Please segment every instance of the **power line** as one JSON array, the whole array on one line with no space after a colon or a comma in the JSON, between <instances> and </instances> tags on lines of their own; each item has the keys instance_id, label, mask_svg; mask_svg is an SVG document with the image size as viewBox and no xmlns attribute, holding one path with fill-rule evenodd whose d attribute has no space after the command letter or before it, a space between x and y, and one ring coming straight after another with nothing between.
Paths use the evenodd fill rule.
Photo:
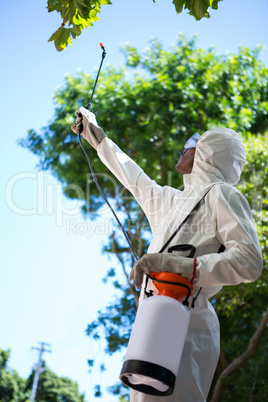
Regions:
<instances>
[{"instance_id":1,"label":"power line","mask_svg":"<svg viewBox=\"0 0 268 402\"><path fill-rule=\"evenodd\" d=\"M35 347L31 348L34 349L35 349L39 351L39 357L38 361L35 365L35 373L32 386L30 400L28 401L33 402L35 401L35 398L38 384L39 376L44 370L43 368L42 370L43 359L42 361L42 356L44 352L50 352L51 354L51 350L47 349L46 350L46 346L51 346L48 344L43 342L39 342L41 346L39 348Z\"/></svg>"}]
</instances>

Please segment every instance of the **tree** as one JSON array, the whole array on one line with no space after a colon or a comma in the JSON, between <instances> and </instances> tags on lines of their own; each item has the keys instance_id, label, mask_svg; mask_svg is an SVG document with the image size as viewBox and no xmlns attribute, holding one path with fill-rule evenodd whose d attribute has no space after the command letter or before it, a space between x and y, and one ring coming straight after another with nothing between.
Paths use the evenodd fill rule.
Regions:
<instances>
[{"instance_id":1,"label":"tree","mask_svg":"<svg viewBox=\"0 0 268 402\"><path fill-rule=\"evenodd\" d=\"M101 76L93 104L98 121L108 135L153 178L161 185L169 185L180 188L182 183L173 167L177 158L177 151L182 150L185 140L194 132L202 133L212 126L227 126L241 133L244 137L248 158L239 188L248 199L257 222L266 269L259 280L251 284L226 287L211 300L219 316L222 328L222 350L215 381L231 362L247 348L250 340L260 323L267 307L267 196L268 180L266 163L267 157L268 104L267 99L268 88L267 69L259 59L260 50L241 47L236 54L217 56L212 48L207 51L197 48L195 38L189 40L181 35L176 46L166 51L157 40L152 40L148 49L141 55L130 45L123 47L127 65L119 70L109 66ZM51 171L62 184L65 195L70 198L80 198L83 202L82 212L95 220L102 212L103 202L92 182L84 156L78 145L77 136L70 131L70 125L74 120L74 112L79 105L86 105L95 78L80 72L76 77L67 76L64 85L55 95L55 114L50 124L38 132L31 130L21 144L39 157L39 168ZM137 305L138 293L127 278L134 261L124 240L115 229L111 234L103 251L111 256L112 266L104 281L112 280L118 294L87 328L87 334L95 339L105 338L107 343L106 352L112 354L122 349L127 345ZM92 163L98 174L99 182L115 208L120 211L120 218L130 237L135 250L140 257L146 252L151 236L146 218L133 198L109 173L99 160L94 150L87 146ZM266 340L262 335L254 357L236 375L224 379L223 397L226 401L243 390L245 395L261 395L265 391L264 373L268 363L262 360ZM125 396L126 392L118 383L112 387L112 392ZM131 80L126 78L127 67L139 68Z\"/></svg>"},{"instance_id":2,"label":"tree","mask_svg":"<svg viewBox=\"0 0 268 402\"><path fill-rule=\"evenodd\" d=\"M62 24L51 36L48 41L54 42L56 48L59 52L66 48L68 44L72 44L72 38L74 39L80 35L84 29L90 26L93 26L94 22L99 20L98 15L101 11L101 6L109 4L112 4L110 0L48 0L47 4L48 12L56 11L56 12L60 13L62 20ZM189 14L193 16L197 20L210 17L208 9L210 8L214 9L218 9L218 4L220 0L173 0L177 14L181 13L183 9L189 10Z\"/></svg>"},{"instance_id":3,"label":"tree","mask_svg":"<svg viewBox=\"0 0 268 402\"><path fill-rule=\"evenodd\" d=\"M43 366L44 369L39 378L38 389L36 397L36 402L85 402L84 395L80 394L78 390L78 383L64 377L59 377L46 367L45 363L44 361ZM10 356L10 350L5 351L0 349L0 398L1 402L28 402L30 397L34 373L33 371L27 380L20 377L16 371L9 368L7 364Z\"/></svg>"},{"instance_id":4,"label":"tree","mask_svg":"<svg viewBox=\"0 0 268 402\"><path fill-rule=\"evenodd\" d=\"M21 378L16 371L9 368L7 364L10 356L10 350L5 351L0 348L0 400L4 402L22 402L27 400L30 395L30 391L26 391L26 380Z\"/></svg>"},{"instance_id":5,"label":"tree","mask_svg":"<svg viewBox=\"0 0 268 402\"><path fill-rule=\"evenodd\" d=\"M84 395L79 393L78 387L78 383L71 380L71 379L64 377L59 377L49 369L46 366L45 361L43 364L43 370L39 378L38 387L36 397L36 401L39 402L85 402L85 398ZM34 373L32 373L27 381L28 387L31 387Z\"/></svg>"}]
</instances>

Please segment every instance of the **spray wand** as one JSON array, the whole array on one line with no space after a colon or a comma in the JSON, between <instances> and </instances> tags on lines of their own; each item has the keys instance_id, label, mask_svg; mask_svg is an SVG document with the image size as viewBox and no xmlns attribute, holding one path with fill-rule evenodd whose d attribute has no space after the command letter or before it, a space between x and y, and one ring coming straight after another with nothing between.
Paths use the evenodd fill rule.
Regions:
<instances>
[{"instance_id":1,"label":"spray wand","mask_svg":"<svg viewBox=\"0 0 268 402\"><path fill-rule=\"evenodd\" d=\"M106 55L106 51L104 46L101 42L100 44L100 48L101 47L103 51L102 52L102 57L98 72L96 77L94 85L91 96L89 102L85 108L91 111L91 105L94 93L95 93L96 86L98 81L99 75L102 67L103 61Z\"/></svg>"},{"instance_id":2,"label":"spray wand","mask_svg":"<svg viewBox=\"0 0 268 402\"><path fill-rule=\"evenodd\" d=\"M114 216L125 237L126 240L130 248L130 250L135 261L139 259L133 247L129 238L120 221L114 210L110 204L107 198L103 192L98 182L96 177L89 157L85 150L81 140L81 135L83 130L83 126L81 122L78 138L79 136L79 142L82 149L87 159L90 170L94 181L96 185L99 192L107 204ZM91 95L90 99L86 107L87 110L92 111L91 106L92 101L100 73L103 62L104 59L106 55L106 51L104 46L101 42L100 45L101 49L102 47L102 57L101 61L97 75ZM82 117L82 114L80 112L79 117L83 118Z\"/></svg>"}]
</instances>

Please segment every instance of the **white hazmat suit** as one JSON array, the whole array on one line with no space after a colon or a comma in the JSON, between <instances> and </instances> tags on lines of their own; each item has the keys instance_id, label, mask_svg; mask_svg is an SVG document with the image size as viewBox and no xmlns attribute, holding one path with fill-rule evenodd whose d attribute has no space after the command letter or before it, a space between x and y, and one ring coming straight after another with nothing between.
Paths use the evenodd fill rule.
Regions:
<instances>
[{"instance_id":1,"label":"white hazmat suit","mask_svg":"<svg viewBox=\"0 0 268 402\"><path fill-rule=\"evenodd\" d=\"M198 140L191 174L183 174L184 187L183 191L167 186L159 186L145 174L143 170L114 144L97 125L94 114L81 107L77 113L78 118L71 129L78 134L83 118L83 134L96 150L101 160L119 180L134 196L147 216L153 235L153 239L148 250L148 254L159 252L163 246L206 193L207 193L200 207L187 221L168 246L191 244L196 248L197 274L194 284L194 296L202 289L191 312L190 321L173 395L165 397L152 396L130 389L131 402L205 402L218 361L220 347L218 318L208 299L214 295L225 285L232 285L254 281L260 276L262 269L262 256L256 228L247 201L234 186L238 183L245 161L245 153L242 140L236 132L227 128L216 128L206 131ZM178 273L183 272L181 261L178 265ZM140 300L145 297L143 282ZM218 253L222 244L225 248L224 252ZM172 268L176 262L172 253ZM149 280L149 290L153 288ZM178 256L178 261L183 258Z\"/></svg>"},{"instance_id":2,"label":"white hazmat suit","mask_svg":"<svg viewBox=\"0 0 268 402\"><path fill-rule=\"evenodd\" d=\"M217 293L223 285L232 285L254 281L259 277L262 269L262 257L257 232L248 203L238 190L233 186L238 183L245 161L245 152L241 139L235 131L225 128L215 128L203 133L197 144L192 172L183 176L184 192L171 187L158 185L145 174L143 170L124 153L109 139L105 138L96 149L102 161L127 189L133 194L148 218L153 234L153 238L147 253L157 253L210 187L204 202L195 215L191 217L179 232L170 245L191 244L196 247L197 267L199 278L194 287L194 295L202 286L202 290L196 301L195 308L191 310L190 324L178 373L174 392L171 396L165 397L151 396L132 390L130 392L132 402L154 402L158 400L164 402L192 402L205 401L208 393L218 360L220 348L219 343L219 323L215 312L208 299ZM217 254L221 245L225 246L225 252ZM141 299L145 296L142 290Z\"/></svg>"}]
</instances>

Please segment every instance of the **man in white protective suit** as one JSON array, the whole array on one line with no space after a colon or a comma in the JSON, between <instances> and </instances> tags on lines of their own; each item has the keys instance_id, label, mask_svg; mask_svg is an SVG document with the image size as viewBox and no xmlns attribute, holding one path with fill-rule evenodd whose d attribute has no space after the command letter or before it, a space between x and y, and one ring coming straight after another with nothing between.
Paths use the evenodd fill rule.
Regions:
<instances>
[{"instance_id":1,"label":"man in white protective suit","mask_svg":"<svg viewBox=\"0 0 268 402\"><path fill-rule=\"evenodd\" d=\"M167 271L177 273L189 279L193 276L193 258L184 257L174 253L158 253L169 238L197 204L203 198L200 208L187 221L172 241L171 245L190 244L196 248L196 274L194 282L194 296L202 288L196 300L194 309L191 309L190 323L173 394L166 397L151 396L134 390L130 391L131 401L140 402L199 402L206 400L219 357L220 346L218 317L208 299L217 293L223 286L252 282L260 276L262 269L262 256L256 228L248 203L238 190L233 186L238 183L245 161L245 153L242 140L236 132L227 128L214 128L207 131L199 138L198 134L193 136L185 147L184 153L177 163L176 170L183 175L184 191L166 186L159 186L145 174L143 170L110 140L96 122L95 115L82 107L78 109L76 122L71 129L77 134L83 125L82 135L96 150L101 160L119 180L134 196L147 216L153 235L153 239L146 254L136 262L130 277L135 280L136 288L142 288L140 299L144 299L144 273ZM224 252L218 253L221 248Z\"/></svg>"}]
</instances>

